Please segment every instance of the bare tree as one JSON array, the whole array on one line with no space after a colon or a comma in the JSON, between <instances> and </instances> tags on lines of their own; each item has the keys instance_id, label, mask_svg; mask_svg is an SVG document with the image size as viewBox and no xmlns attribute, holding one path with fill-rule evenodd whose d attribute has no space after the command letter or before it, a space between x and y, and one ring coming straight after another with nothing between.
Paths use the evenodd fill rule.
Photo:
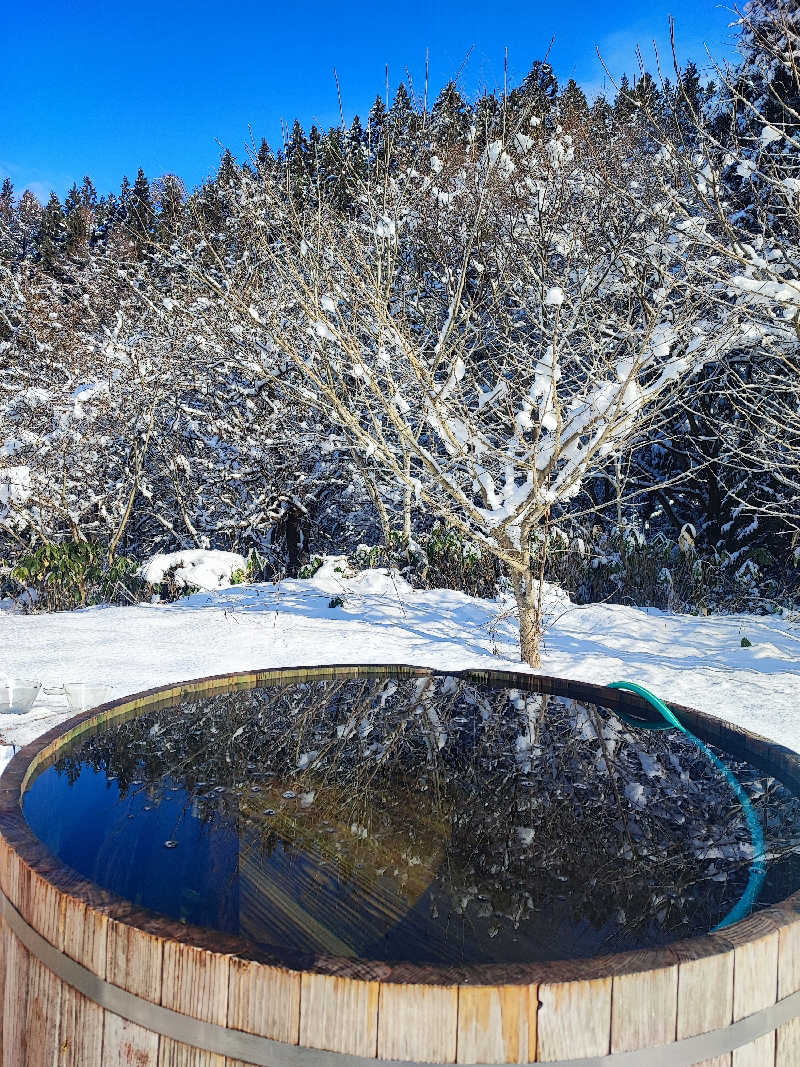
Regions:
<instances>
[{"instance_id":1,"label":"bare tree","mask_svg":"<svg viewBox=\"0 0 800 1067\"><path fill-rule=\"evenodd\" d=\"M623 131L601 145L583 128L544 131L535 120L480 149L416 158L379 183L361 185L354 217L331 210L321 196L303 208L268 182L256 182L239 199L253 237L246 267L205 276L210 289L255 341L264 375L283 380L292 396L319 407L377 472L406 489L415 507L429 510L503 562L511 577L520 618L521 657L535 667L540 664L541 574L534 572L533 532L547 525L552 508L578 496L587 476L647 431L661 416L665 396L734 342L739 326L713 266L696 256L702 236L679 197L664 195L672 176L666 157L643 157Z\"/></svg>"}]
</instances>

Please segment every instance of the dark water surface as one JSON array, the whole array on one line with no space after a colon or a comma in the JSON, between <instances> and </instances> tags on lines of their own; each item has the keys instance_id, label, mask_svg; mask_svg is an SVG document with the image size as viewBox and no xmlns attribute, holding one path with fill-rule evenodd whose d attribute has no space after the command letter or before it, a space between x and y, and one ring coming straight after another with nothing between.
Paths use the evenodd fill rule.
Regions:
<instances>
[{"instance_id":1,"label":"dark water surface","mask_svg":"<svg viewBox=\"0 0 800 1067\"><path fill-rule=\"evenodd\" d=\"M656 945L708 931L737 901L747 880L751 844L741 809L725 781L691 743L677 733L649 733L626 727L607 709L562 698L482 686L455 677L391 678L381 675L250 689L150 711L81 742L36 778L24 796L24 814L35 833L65 863L102 886L146 908L186 922L244 935L261 944L371 959L425 963L527 961L582 956ZM759 904L775 903L800 887L800 803L783 786L751 765L728 761L752 799L766 831L770 867Z\"/></svg>"}]
</instances>

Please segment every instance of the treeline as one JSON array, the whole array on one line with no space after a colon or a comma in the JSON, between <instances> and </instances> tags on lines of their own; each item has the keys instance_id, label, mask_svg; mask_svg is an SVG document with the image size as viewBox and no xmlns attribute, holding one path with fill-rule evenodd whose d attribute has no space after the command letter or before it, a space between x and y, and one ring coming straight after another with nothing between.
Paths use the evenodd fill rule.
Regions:
<instances>
[{"instance_id":1,"label":"treeline","mask_svg":"<svg viewBox=\"0 0 800 1067\"><path fill-rule=\"evenodd\" d=\"M190 192L175 175L123 181L119 194L98 195L90 179L44 206L6 181L0 193L0 558L7 595L65 582L80 603L109 594L123 559L142 560L152 552L207 546L251 553L253 575L295 572L324 551L347 551L363 562L400 562L421 582L455 584L486 595L510 576L523 602L534 570L558 578L582 599L608 598L698 610L785 605L797 595L797 536L800 529L800 393L797 283L800 95L795 69L797 7L782 2L752 9L741 30L742 62L706 83L692 62L663 82L646 73L591 103L573 80L560 87L549 64L537 61L519 86L469 101L449 82L429 109L402 84L388 108L379 97L365 120L323 131L296 123L279 151L253 144L243 163L226 150L215 176Z\"/></svg>"},{"instance_id":2,"label":"treeline","mask_svg":"<svg viewBox=\"0 0 800 1067\"><path fill-rule=\"evenodd\" d=\"M689 62L673 84L668 78L661 85L646 71L632 81L624 74L611 101L602 95L590 104L574 78L560 86L550 64L537 60L522 83L504 97L498 92L483 95L472 103L464 98L453 80L444 87L428 113L401 82L389 108L378 95L364 125L357 114L349 127L335 126L323 131L313 124L307 133L296 119L285 143L276 154L264 138L240 165L229 150L224 151L216 175L189 193L180 177L171 173L150 180L140 168L133 184L124 176L118 193L99 195L89 175L71 188L62 202L54 191L43 206L30 190L16 191L7 177L0 188L0 217L4 224L0 254L8 261L28 259L51 271L80 262L100 246L109 246L122 262L142 254L154 243L169 245L179 234L184 216L198 214L213 233L225 228L225 191L243 175L281 173L296 200L320 195L339 210L352 209L361 182L381 180L384 169L390 172L426 149L445 154L458 147L481 151L507 127L512 128L533 113L545 128L587 123L599 138L605 138L613 125L621 123L642 126L676 120L690 138L695 114L702 114L718 99L714 80L703 82L695 62ZM715 125L723 135L727 117L717 116Z\"/></svg>"}]
</instances>

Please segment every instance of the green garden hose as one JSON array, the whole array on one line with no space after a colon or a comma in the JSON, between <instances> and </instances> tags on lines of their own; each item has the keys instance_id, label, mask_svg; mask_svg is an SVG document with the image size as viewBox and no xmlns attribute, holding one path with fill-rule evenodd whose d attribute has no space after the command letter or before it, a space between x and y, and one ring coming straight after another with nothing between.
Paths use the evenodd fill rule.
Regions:
<instances>
[{"instance_id":1,"label":"green garden hose","mask_svg":"<svg viewBox=\"0 0 800 1067\"><path fill-rule=\"evenodd\" d=\"M765 844L762 828L746 792L728 767L698 738L686 728L664 702L639 684L625 681L610 683L610 688L633 693L640 696L659 712L662 718L656 721L645 721L633 718L620 711L616 713L626 725L647 730L659 730L678 729L695 745L724 776L738 799L744 812L750 834L752 846L752 858L747 885L739 901L712 930L719 930L745 918L749 915L757 900L766 875Z\"/></svg>"}]
</instances>

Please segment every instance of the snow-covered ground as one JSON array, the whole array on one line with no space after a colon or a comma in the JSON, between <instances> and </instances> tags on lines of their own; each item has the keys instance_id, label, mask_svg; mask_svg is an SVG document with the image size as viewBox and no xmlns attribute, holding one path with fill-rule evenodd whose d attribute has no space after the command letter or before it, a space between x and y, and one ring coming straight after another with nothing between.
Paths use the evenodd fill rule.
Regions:
<instances>
[{"instance_id":1,"label":"snow-covered ground","mask_svg":"<svg viewBox=\"0 0 800 1067\"><path fill-rule=\"evenodd\" d=\"M23 615L0 609L0 674L38 679L51 688L73 680L113 684L115 697L161 684L247 668L335 663L398 662L452 669L474 666L528 669L518 661L516 624L509 604L477 599L451 590L414 591L401 579L372 570L347 578L332 559L313 579L231 587L182 599L176 603L97 608L47 615ZM782 619L747 616L691 617L613 605L574 606L559 590L547 587L548 620L543 672L599 683L622 679L639 681L663 697L711 712L800 750L800 628ZM23 744L70 714L63 696L42 692L28 715L0 716L0 739L8 746ZM339 593L345 606L330 608L329 603ZM743 636L753 645L741 648Z\"/></svg>"}]
</instances>

